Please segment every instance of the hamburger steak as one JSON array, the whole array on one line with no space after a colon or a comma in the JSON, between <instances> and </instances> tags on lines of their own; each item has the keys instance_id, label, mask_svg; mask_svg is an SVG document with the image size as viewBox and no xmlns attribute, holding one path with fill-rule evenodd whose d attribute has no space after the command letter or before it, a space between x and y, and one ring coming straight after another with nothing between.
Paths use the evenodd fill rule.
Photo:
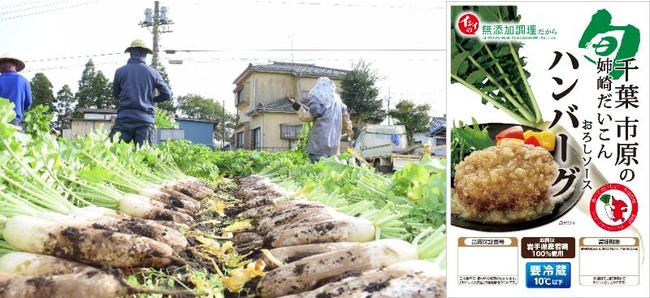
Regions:
<instances>
[{"instance_id":1,"label":"hamburger steak","mask_svg":"<svg viewBox=\"0 0 650 298\"><path fill-rule=\"evenodd\" d=\"M488 223L497 223L504 224L531 220L551 212L554 205L551 200L550 186L555 180L558 174L558 165L548 151L540 147L511 142L505 142L499 145L473 152L455 167L455 177L454 181L455 195L455 202L452 202L452 212L459 214L463 219Z\"/></svg>"}]
</instances>

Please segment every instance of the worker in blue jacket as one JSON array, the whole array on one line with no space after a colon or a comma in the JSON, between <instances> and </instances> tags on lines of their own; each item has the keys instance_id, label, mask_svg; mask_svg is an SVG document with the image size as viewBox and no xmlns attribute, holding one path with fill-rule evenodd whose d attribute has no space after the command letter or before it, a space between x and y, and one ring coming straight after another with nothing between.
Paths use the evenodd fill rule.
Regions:
<instances>
[{"instance_id":1,"label":"worker in blue jacket","mask_svg":"<svg viewBox=\"0 0 650 298\"><path fill-rule=\"evenodd\" d=\"M10 123L16 126L20 131L24 131L23 120L23 116L32 103L32 93L30 84L28 80L18 73L26 67L23 61L6 54L1 56L0 57L0 97L7 99L13 103L16 116Z\"/></svg>"},{"instance_id":2,"label":"worker in blue jacket","mask_svg":"<svg viewBox=\"0 0 650 298\"><path fill-rule=\"evenodd\" d=\"M127 64L117 69L114 78L112 92L114 97L119 100L119 104L116 118L110 134L111 140L118 131L123 142L134 142L141 147L145 142L150 145L154 145L154 126L155 122L154 111L155 103L170 100L172 96L169 88L158 71L146 64L146 55L153 53L142 40L134 40L125 52L130 54ZM158 91L158 95L154 95L154 90Z\"/></svg>"}]
</instances>

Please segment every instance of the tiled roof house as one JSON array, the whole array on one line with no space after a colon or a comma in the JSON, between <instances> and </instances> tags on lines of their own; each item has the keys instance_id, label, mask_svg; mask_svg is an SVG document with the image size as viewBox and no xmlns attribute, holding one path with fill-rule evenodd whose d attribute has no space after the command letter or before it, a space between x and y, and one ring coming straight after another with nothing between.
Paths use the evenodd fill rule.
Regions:
<instances>
[{"instance_id":1,"label":"tiled roof house","mask_svg":"<svg viewBox=\"0 0 650 298\"><path fill-rule=\"evenodd\" d=\"M347 71L339 69L317 66L313 64L286 62L273 62L269 64L255 65L251 64L233 81L238 120L234 136L234 149L241 149L275 151L288 150L294 146L298 138L302 125L287 98L292 96L306 104L308 100L308 92L315 84L318 78L324 76L329 77L340 88L340 81Z\"/></svg>"}]
</instances>

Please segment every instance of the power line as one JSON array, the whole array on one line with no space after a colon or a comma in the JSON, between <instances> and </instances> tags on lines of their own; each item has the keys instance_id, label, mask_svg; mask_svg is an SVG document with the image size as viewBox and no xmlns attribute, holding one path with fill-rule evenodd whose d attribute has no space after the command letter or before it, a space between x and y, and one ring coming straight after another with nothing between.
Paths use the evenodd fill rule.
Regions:
<instances>
[{"instance_id":1,"label":"power line","mask_svg":"<svg viewBox=\"0 0 650 298\"><path fill-rule=\"evenodd\" d=\"M443 9L446 7L442 6L430 7L424 6L416 6L396 5L392 5L378 4L379 2L371 4L365 4L343 3L322 2L300 1L295 2L287 1L256 0L255 3L268 4L295 5L320 6L348 7L376 8L406 9L424 10Z\"/></svg>"},{"instance_id":2,"label":"power line","mask_svg":"<svg viewBox=\"0 0 650 298\"><path fill-rule=\"evenodd\" d=\"M91 54L83 55L71 56L61 57L47 58L39 59L25 60L25 62L40 62L55 61L71 59L88 58L98 57L102 57L118 55L122 55L125 53L119 52L115 52L113 53L109 53Z\"/></svg>"},{"instance_id":3,"label":"power line","mask_svg":"<svg viewBox=\"0 0 650 298\"><path fill-rule=\"evenodd\" d=\"M74 65L58 66L52 67L48 67L33 69L27 68L22 71L22 72L26 73L39 72L46 70L60 70L64 69L81 68L85 68L87 64L78 64ZM111 65L122 64L125 62L121 61L110 61L112 62L108 62L94 63L95 66L102 65Z\"/></svg>"},{"instance_id":4,"label":"power line","mask_svg":"<svg viewBox=\"0 0 650 298\"><path fill-rule=\"evenodd\" d=\"M70 1L60 1L58 2L50 3L33 7L29 7L15 10L0 12L0 15L15 13L27 11L31 10L38 9L50 6L54 6L68 2Z\"/></svg>"},{"instance_id":5,"label":"power line","mask_svg":"<svg viewBox=\"0 0 650 298\"><path fill-rule=\"evenodd\" d=\"M239 50L217 49L211 50L165 50L169 54L179 52L194 52L217 53L221 52L225 53L230 52L238 53L245 52L288 52L292 51L315 52L347 52L345 51L354 52L444 52L446 49L292 49L259 49ZM55 57L25 60L25 62L44 62L65 60L72 59L104 57L119 55L124 55L124 52L111 52L109 53L85 54L73 56ZM236 59L249 59L246 57L242 57L240 58L233 58ZM326 57L320 60L327 60ZM337 60L335 57L330 60ZM340 60L350 60L348 59L337 59ZM427 59L419 59L422 60L429 60Z\"/></svg>"},{"instance_id":6,"label":"power line","mask_svg":"<svg viewBox=\"0 0 650 298\"><path fill-rule=\"evenodd\" d=\"M32 2L14 3L6 5L0 6L0 9L5 9L17 7L27 5L29 5L34 3L38 3L40 1L30 1Z\"/></svg>"},{"instance_id":7,"label":"power line","mask_svg":"<svg viewBox=\"0 0 650 298\"><path fill-rule=\"evenodd\" d=\"M32 13L25 14L8 17L2 18L0 18L0 21L16 19L30 16L44 14L61 10L77 7L86 5L98 2L99 1L87 1L89 2L85 2L77 4L69 5L52 9L45 10Z\"/></svg>"},{"instance_id":8,"label":"power line","mask_svg":"<svg viewBox=\"0 0 650 298\"><path fill-rule=\"evenodd\" d=\"M196 63L201 64L206 63L229 62L234 62L238 61L247 62L264 62L281 61L284 59L278 58L258 58L240 57L238 58L234 57L232 58L215 58L207 60L183 60L192 63ZM372 59L365 59L370 62L375 61L384 61L388 62L392 61L397 62L423 62L444 61L444 59L428 58L402 58L392 59L388 58ZM352 57L350 58L309 58L295 59L294 63L311 62L320 61L324 61L345 62L356 61L359 59L356 57Z\"/></svg>"},{"instance_id":9,"label":"power line","mask_svg":"<svg viewBox=\"0 0 650 298\"><path fill-rule=\"evenodd\" d=\"M228 49L182 49L174 50L176 49L164 50L168 54L173 54L177 52L295 52L365 52L442 52L447 51L443 48L422 48L418 49L414 48L410 49L406 48L369 48L365 49L357 48L358 49L350 48L319 48L287 49L280 48L276 49L242 49L238 50Z\"/></svg>"}]
</instances>

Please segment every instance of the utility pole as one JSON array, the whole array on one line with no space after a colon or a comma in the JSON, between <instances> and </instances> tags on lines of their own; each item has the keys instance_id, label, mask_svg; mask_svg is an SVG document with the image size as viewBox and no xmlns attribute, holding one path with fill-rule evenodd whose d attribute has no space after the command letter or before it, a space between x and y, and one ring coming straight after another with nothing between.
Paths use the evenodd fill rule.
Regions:
<instances>
[{"instance_id":1,"label":"utility pole","mask_svg":"<svg viewBox=\"0 0 650 298\"><path fill-rule=\"evenodd\" d=\"M148 8L145 9L145 20L139 24L141 27L145 27L149 29L153 36L152 49L153 53L152 58L152 67L156 69L160 69L159 50L159 42L160 34L172 32L168 25L174 24L172 20L168 19L167 14L168 9L164 6L159 8L159 1L154 1L154 9Z\"/></svg>"},{"instance_id":2,"label":"utility pole","mask_svg":"<svg viewBox=\"0 0 650 298\"><path fill-rule=\"evenodd\" d=\"M390 88L389 86L388 90L387 107L386 111L387 113L390 109L391 93ZM388 115L387 120L387 124L390 125L391 125L391 117L392 116Z\"/></svg>"},{"instance_id":3,"label":"utility pole","mask_svg":"<svg viewBox=\"0 0 650 298\"><path fill-rule=\"evenodd\" d=\"M222 121L221 119L222 127L222 143L221 150L223 150L225 146L225 129L226 121L225 123L226 118L225 111L225 98L223 99L222 110Z\"/></svg>"}]
</instances>

